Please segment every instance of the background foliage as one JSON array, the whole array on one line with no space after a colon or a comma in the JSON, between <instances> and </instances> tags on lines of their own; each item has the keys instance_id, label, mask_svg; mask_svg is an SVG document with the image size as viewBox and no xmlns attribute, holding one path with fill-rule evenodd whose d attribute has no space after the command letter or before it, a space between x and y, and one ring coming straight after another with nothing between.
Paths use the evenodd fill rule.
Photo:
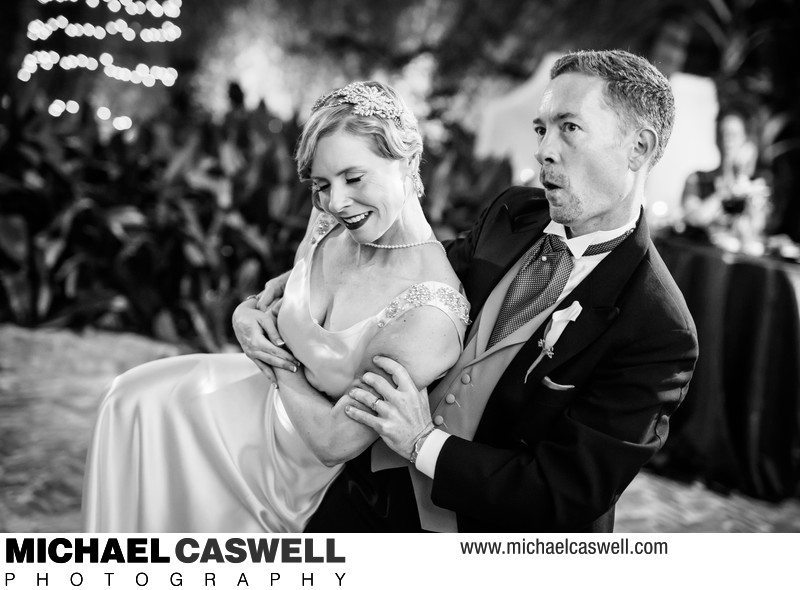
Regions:
<instances>
[{"instance_id":1,"label":"background foliage","mask_svg":"<svg viewBox=\"0 0 800 590\"><path fill-rule=\"evenodd\" d=\"M15 100L6 121L7 136L0 151L0 320L27 325L92 326L139 331L170 341L185 341L202 350L218 351L231 340L230 317L234 307L247 295L258 291L265 280L289 268L310 212L309 189L298 182L291 153L299 130L296 120L270 126L271 118L263 104L255 110L245 110L233 86L231 109L220 122L167 110L130 135L116 134L104 141L93 118L57 121L36 107L36 101ZM429 187L440 186L437 194L446 196L447 209L436 198L424 202L442 237L466 228L484 196L508 184L508 167L499 162L474 162L469 135L450 134L461 146L445 146L443 158L429 157L422 172Z\"/></svg>"}]
</instances>

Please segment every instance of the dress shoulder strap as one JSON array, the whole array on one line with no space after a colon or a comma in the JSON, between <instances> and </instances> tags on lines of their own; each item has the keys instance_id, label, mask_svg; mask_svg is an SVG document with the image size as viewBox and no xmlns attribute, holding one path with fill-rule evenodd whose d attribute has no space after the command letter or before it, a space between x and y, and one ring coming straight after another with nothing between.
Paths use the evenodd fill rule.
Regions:
<instances>
[{"instance_id":1,"label":"dress shoulder strap","mask_svg":"<svg viewBox=\"0 0 800 590\"><path fill-rule=\"evenodd\" d=\"M315 222L310 241L314 246L326 236L332 229L338 225L338 221L333 216L323 211L318 217Z\"/></svg>"},{"instance_id":2,"label":"dress shoulder strap","mask_svg":"<svg viewBox=\"0 0 800 590\"><path fill-rule=\"evenodd\" d=\"M412 285L399 295L378 315L378 326L383 327L388 323L403 315L406 311L422 306L433 306L444 312L453 322L459 335L459 339L462 345L467 326L472 322L469 318L470 304L464 295L457 290L444 283L436 281L428 281Z\"/></svg>"}]
</instances>

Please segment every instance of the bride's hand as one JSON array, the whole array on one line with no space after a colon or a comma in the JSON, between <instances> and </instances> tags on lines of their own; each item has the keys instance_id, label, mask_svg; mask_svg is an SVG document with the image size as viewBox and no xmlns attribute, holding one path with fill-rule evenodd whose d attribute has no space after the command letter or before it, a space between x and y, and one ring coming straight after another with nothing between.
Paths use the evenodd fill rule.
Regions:
<instances>
[{"instance_id":1,"label":"bride's hand","mask_svg":"<svg viewBox=\"0 0 800 590\"><path fill-rule=\"evenodd\" d=\"M255 296L255 307L263 312L267 312L272 305L282 298L289 275L291 271L287 271L282 274L267 281L264 286L263 290ZM276 325L268 334L273 341L280 339Z\"/></svg>"},{"instance_id":2,"label":"bride's hand","mask_svg":"<svg viewBox=\"0 0 800 590\"><path fill-rule=\"evenodd\" d=\"M285 346L277 330L276 319L282 300L275 301L264 313L253 306L252 299L242 303L235 309L232 321L235 334L244 352L267 376L274 379L273 367L281 368L291 371L296 371L298 363L289 350Z\"/></svg>"},{"instance_id":3,"label":"bride's hand","mask_svg":"<svg viewBox=\"0 0 800 590\"><path fill-rule=\"evenodd\" d=\"M273 366L295 372L299 364L285 345L277 329L277 316L282 300L273 296L278 292L282 295L285 279L281 284L270 286L274 279L268 283L264 290L270 292L266 297L263 292L256 298L249 298L240 304L233 313L232 321L234 332L244 353L271 379L275 380ZM271 298L267 307L263 310L259 309L258 305L267 298Z\"/></svg>"}]
</instances>

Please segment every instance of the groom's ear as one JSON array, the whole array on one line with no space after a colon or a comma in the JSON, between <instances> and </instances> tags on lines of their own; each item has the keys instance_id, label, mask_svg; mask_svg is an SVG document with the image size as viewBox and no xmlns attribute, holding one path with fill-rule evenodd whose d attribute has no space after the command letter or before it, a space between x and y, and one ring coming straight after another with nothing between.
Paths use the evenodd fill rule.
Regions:
<instances>
[{"instance_id":1,"label":"groom's ear","mask_svg":"<svg viewBox=\"0 0 800 590\"><path fill-rule=\"evenodd\" d=\"M629 168L635 172L640 169L652 159L658 144L658 137L655 131L650 128L644 128L636 131L631 146L629 157Z\"/></svg>"}]
</instances>

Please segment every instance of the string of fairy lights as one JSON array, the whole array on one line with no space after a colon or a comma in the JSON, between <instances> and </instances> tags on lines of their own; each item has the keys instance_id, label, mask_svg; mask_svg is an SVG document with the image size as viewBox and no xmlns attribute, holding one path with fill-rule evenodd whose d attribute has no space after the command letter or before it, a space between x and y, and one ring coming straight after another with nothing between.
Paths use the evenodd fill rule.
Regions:
<instances>
[{"instance_id":1,"label":"string of fairy lights","mask_svg":"<svg viewBox=\"0 0 800 590\"><path fill-rule=\"evenodd\" d=\"M101 41L108 36L118 36L126 42L167 43L176 41L182 34L180 27L173 22L181 13L182 0L166 0L162 2L155 0L37 0L41 4L72 4L83 1L89 8L106 10L112 17L103 25L91 23L72 23L66 16L60 15L45 20L35 19L28 24L27 37L33 42L45 41L53 35L61 32L71 38L93 38ZM25 55L17 75L20 81L28 83L39 70L47 71L57 67L67 70L82 68L90 71L99 70L106 76L124 83L152 87L159 83L166 87L174 86L179 74L174 68L140 63L133 68L118 65L111 54L104 52L96 57L83 53L62 55L53 50L36 49ZM80 104L74 100L54 99L48 107L48 113L56 118L66 114L77 114L80 110ZM101 105L95 113L100 120L111 121L114 128L121 131L128 129L132 126L132 119L125 115L113 117L110 108ZM129 23L123 15L113 19L113 14L123 12L132 17L146 15L165 20L158 27L145 27L134 21Z\"/></svg>"}]
</instances>

